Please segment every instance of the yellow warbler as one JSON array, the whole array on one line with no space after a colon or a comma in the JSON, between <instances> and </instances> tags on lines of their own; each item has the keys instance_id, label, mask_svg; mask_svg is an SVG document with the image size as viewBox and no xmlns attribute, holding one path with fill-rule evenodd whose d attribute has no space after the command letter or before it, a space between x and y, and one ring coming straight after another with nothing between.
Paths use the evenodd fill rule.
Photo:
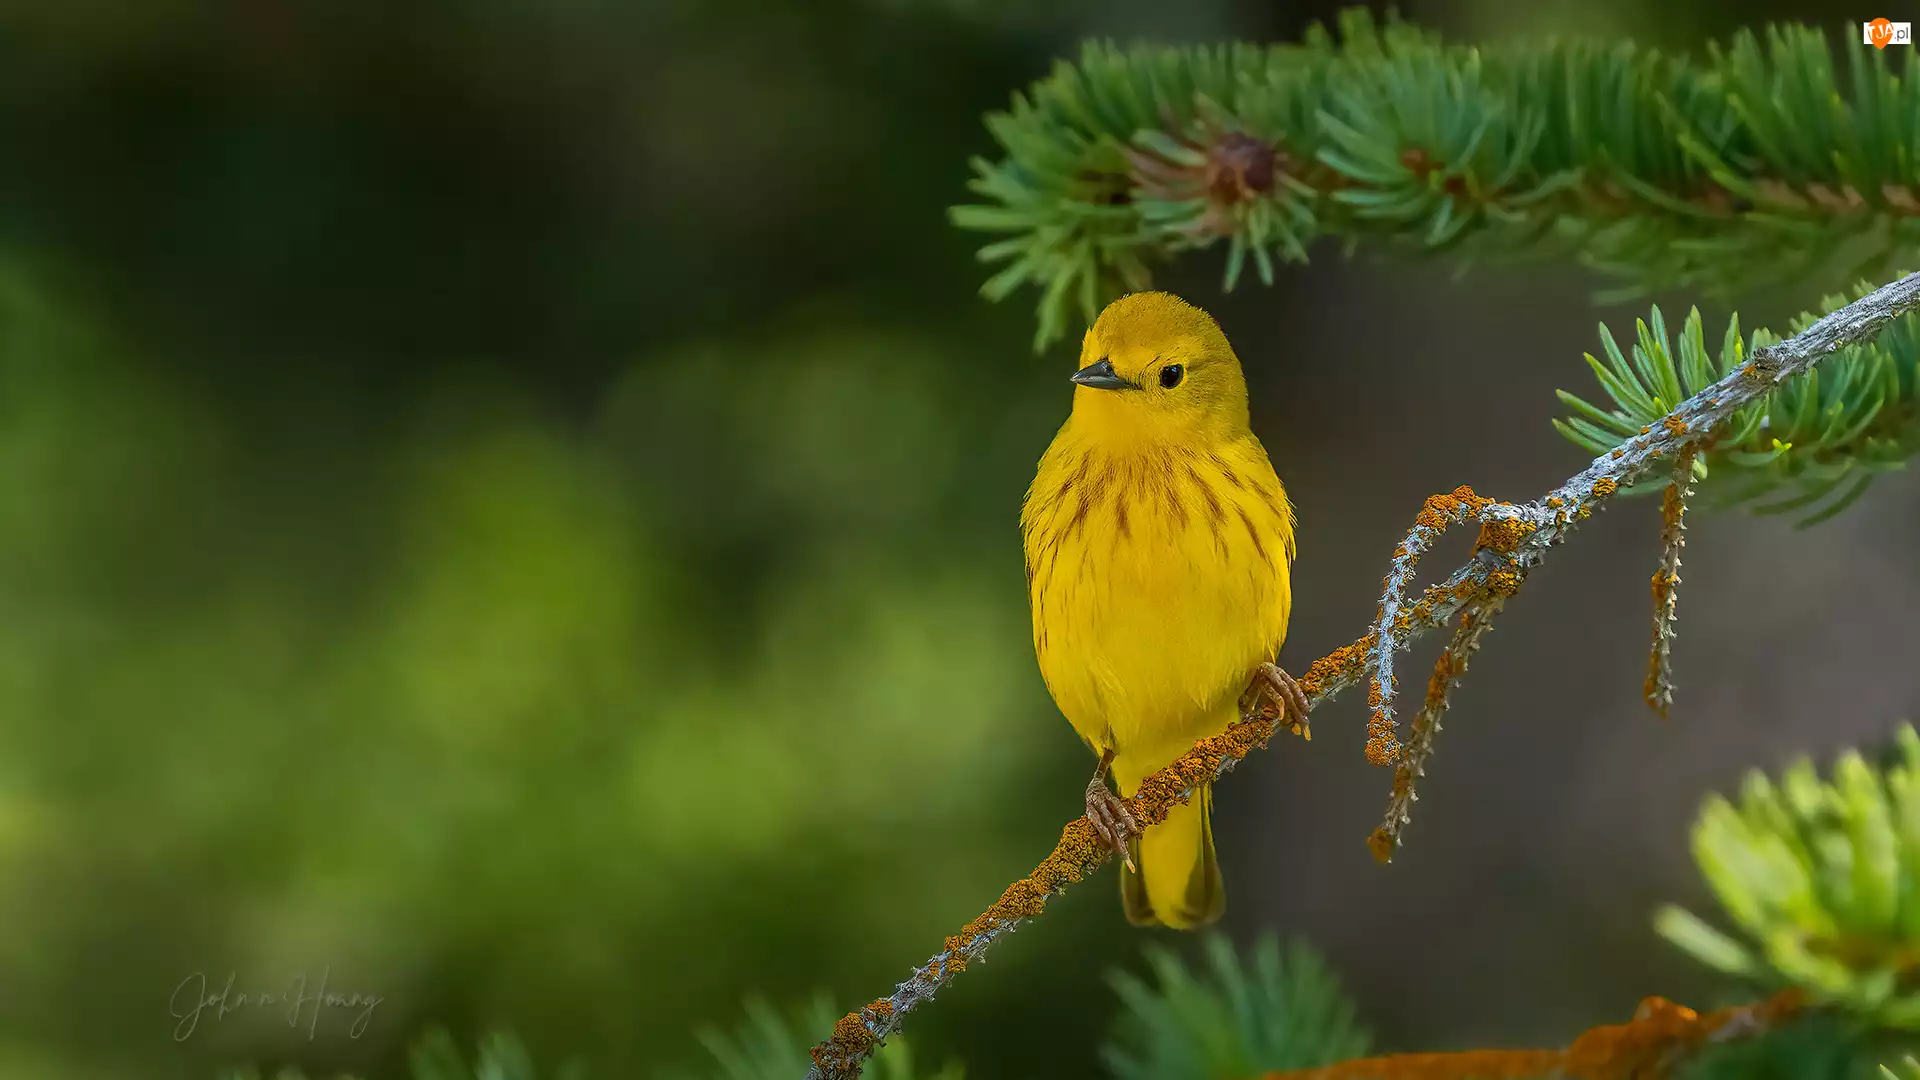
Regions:
<instances>
[{"instance_id":1,"label":"yellow warbler","mask_svg":"<svg viewBox=\"0 0 1920 1080\"><path fill-rule=\"evenodd\" d=\"M1072 411L1040 462L1021 515L1035 647L1042 675L1060 710L1101 759L1086 792L1087 817L1123 860L1122 899L1130 922L1188 928L1214 920L1224 909L1224 894L1210 829L1210 785L1143 834L1105 783L1109 766L1122 794L1237 718L1241 694L1255 677L1280 702L1285 725L1305 735L1306 703L1296 684L1272 663L1285 636L1291 605L1289 569L1294 553L1293 510L1263 448L1250 429L1246 387L1239 361L1217 323L1205 312L1168 293L1128 294L1107 307L1083 340Z\"/></svg>"}]
</instances>

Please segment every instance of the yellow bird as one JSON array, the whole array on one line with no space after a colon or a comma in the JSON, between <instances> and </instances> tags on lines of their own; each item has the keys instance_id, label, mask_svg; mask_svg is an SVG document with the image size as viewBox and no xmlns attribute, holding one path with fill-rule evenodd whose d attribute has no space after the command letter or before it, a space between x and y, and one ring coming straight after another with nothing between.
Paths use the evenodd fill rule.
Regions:
<instances>
[{"instance_id":1,"label":"yellow bird","mask_svg":"<svg viewBox=\"0 0 1920 1080\"><path fill-rule=\"evenodd\" d=\"M1144 292L1122 297L1107 307L1084 337L1071 414L1042 458L1021 515L1034 640L1041 674L1059 708L1100 759L1085 795L1088 819L1124 861L1121 896L1130 922L1189 928L1217 919L1225 905L1210 827L1210 786L1142 834L1104 779L1110 767L1122 795L1134 795L1141 780L1237 719L1242 694L1255 679L1280 703L1284 725L1306 735L1306 701L1295 683L1273 663L1286 634L1291 605L1289 572L1295 549L1292 506L1249 422L1248 395L1239 360L1210 315L1168 293Z\"/></svg>"}]
</instances>

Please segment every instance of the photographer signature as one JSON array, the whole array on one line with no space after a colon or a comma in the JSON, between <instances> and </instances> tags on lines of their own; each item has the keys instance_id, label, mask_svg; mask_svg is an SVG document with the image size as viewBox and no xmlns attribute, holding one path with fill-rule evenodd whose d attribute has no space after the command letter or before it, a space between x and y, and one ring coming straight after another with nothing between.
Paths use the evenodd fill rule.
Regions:
<instances>
[{"instance_id":1,"label":"photographer signature","mask_svg":"<svg viewBox=\"0 0 1920 1080\"><path fill-rule=\"evenodd\" d=\"M174 1041L184 1041L196 1031L203 1017L217 1022L231 1013L250 1007L256 1010L285 1005L288 1027L297 1028L312 1005L307 1021L309 1041L315 1037L321 1009L357 1009L347 1029L348 1037L357 1039L365 1032L375 1009L385 998L376 994L331 992L327 989L330 966L322 971L317 986L309 990L308 977L303 971L294 977L284 991L235 992L236 973L230 972L216 991L203 971L188 975L175 989L169 1001L171 1015L177 1020L173 1034Z\"/></svg>"}]
</instances>

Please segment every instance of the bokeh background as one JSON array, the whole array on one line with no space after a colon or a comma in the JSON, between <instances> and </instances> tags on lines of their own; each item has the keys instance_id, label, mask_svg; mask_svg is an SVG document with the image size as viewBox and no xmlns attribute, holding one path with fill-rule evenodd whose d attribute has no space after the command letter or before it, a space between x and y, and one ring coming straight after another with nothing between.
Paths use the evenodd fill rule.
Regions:
<instances>
[{"instance_id":1,"label":"bokeh background","mask_svg":"<svg viewBox=\"0 0 1920 1080\"><path fill-rule=\"evenodd\" d=\"M843 1007L882 992L1042 855L1077 808L1090 759L1050 703L1031 660L1015 519L1033 464L1069 405L1070 349L1032 355L1030 301L984 304L970 237L945 224L974 155L994 152L979 119L1088 36L1167 41L1292 37L1333 5L976 0L346 4L0 4L0 1076L204 1078L235 1061L392 1075L422 1027L517 1028L546 1062L575 1056L604 1078L702 1062L696 1029L735 1022L749 994L785 1005L824 989ZM1648 913L1663 898L1712 910L1686 854L1693 808L1750 768L1879 738L1920 704L1913 626L1920 489L1896 475L1840 519L1803 533L1774 518L1701 516L1690 535L1675 716L1662 725L1638 701L1658 525L1650 503L1617 506L1537 574L1497 627L1461 693L1403 855L1383 871L1365 851L1390 779L1362 762L1362 704L1351 695L1319 714L1313 743L1279 741L1220 787L1215 814L1236 939L1271 930L1324 949L1389 1048L1556 1044L1655 993L1702 1004L1716 987L1652 936ZM1548 428L1556 385L1582 388L1597 318L1628 327L1636 309L1593 307L1594 278L1569 266L1471 272L1322 251L1270 288L1221 295L1217 253L1173 267L1160 283L1215 309L1249 366L1256 425L1301 511L1295 621L1283 660L1296 669L1362 632L1385 556L1426 494L1458 485L1531 498L1581 462ZM1127 928L1107 876L1064 897L911 1025L921 1059L964 1058L975 1077L1089 1077L1116 1004L1105 973L1178 936ZM1681 50L1789 10L1758 5L1481 2L1406 4L1406 15L1467 39L1571 31L1628 35ZM326 970L330 989L384 997L361 1038L332 1010L311 1036L255 1011L210 1021L177 1042L168 997L193 972L263 990ZM1741 305L1749 327L1813 303L1822 284Z\"/></svg>"}]
</instances>

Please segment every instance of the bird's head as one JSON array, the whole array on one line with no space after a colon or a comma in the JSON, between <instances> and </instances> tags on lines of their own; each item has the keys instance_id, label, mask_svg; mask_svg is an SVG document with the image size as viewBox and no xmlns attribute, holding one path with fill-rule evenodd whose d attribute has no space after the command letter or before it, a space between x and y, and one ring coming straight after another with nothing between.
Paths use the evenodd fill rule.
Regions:
<instances>
[{"instance_id":1,"label":"bird's head","mask_svg":"<svg viewBox=\"0 0 1920 1080\"><path fill-rule=\"evenodd\" d=\"M1121 297L1108 306L1084 336L1079 369L1070 379L1076 384L1073 412L1075 426L1122 440L1200 442L1242 435L1248 430L1247 392L1240 364L1220 327L1206 312L1165 292L1140 292Z\"/></svg>"}]
</instances>

